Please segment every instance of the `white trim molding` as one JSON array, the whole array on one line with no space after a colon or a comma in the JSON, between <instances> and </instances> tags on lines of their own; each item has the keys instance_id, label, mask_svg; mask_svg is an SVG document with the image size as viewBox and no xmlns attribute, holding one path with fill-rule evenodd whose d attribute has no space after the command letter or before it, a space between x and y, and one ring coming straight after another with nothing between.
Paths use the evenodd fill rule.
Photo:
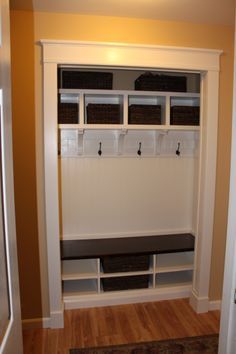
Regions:
<instances>
[{"instance_id":1,"label":"white trim molding","mask_svg":"<svg viewBox=\"0 0 236 354\"><path fill-rule=\"evenodd\" d=\"M155 68L175 70L183 70L206 71L210 70L219 71L219 57L222 51L197 48L176 47L144 45L117 43L91 42L77 41L68 41L42 40L40 42L43 46L43 59L44 63L70 64L117 66ZM125 57L125 63L123 60Z\"/></svg>"},{"instance_id":2,"label":"white trim molding","mask_svg":"<svg viewBox=\"0 0 236 354\"><path fill-rule=\"evenodd\" d=\"M222 51L205 49L156 46L147 46L134 44L85 42L42 40L40 42L43 48L43 70L44 76L43 80L44 122L44 167L45 189L46 227L48 262L49 290L49 303L51 319L57 318L51 321L51 327L63 325L60 253L59 242L60 238L59 228L58 175L57 139L57 70L58 64L87 66L96 66L124 68L140 68L162 70L197 72L201 74L201 107L200 151L197 202L197 214L195 223L196 245L194 278L191 299L192 306L198 312L209 311L209 290L213 225L213 216L215 197L216 160L217 146L218 104L220 57Z\"/></svg>"},{"instance_id":3,"label":"white trim molding","mask_svg":"<svg viewBox=\"0 0 236 354\"><path fill-rule=\"evenodd\" d=\"M214 301L210 301L209 304L209 311L221 310L221 305L222 301L220 300L216 300Z\"/></svg>"},{"instance_id":4,"label":"white trim molding","mask_svg":"<svg viewBox=\"0 0 236 354\"><path fill-rule=\"evenodd\" d=\"M51 327L51 323L50 318L37 318L33 319L28 319L22 320L22 329L25 330L32 329L49 328Z\"/></svg>"},{"instance_id":5,"label":"white trim molding","mask_svg":"<svg viewBox=\"0 0 236 354\"><path fill-rule=\"evenodd\" d=\"M78 297L72 297L64 299L65 305L65 310L73 309L94 307L98 307L118 305L134 303L154 302L157 301L170 300L182 298L187 298L190 296L191 286L187 285L186 286L174 287L167 288L156 291L156 289L152 290L148 289L149 290L141 289L143 290L131 291L119 292L119 296L115 297L113 293L104 293L101 295L89 295Z\"/></svg>"}]
</instances>

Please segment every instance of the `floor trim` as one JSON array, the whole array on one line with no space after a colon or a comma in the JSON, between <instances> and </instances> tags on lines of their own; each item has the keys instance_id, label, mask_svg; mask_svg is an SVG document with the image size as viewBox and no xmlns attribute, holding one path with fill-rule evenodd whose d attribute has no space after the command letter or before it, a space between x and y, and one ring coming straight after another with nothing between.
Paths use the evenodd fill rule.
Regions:
<instances>
[{"instance_id":1,"label":"floor trim","mask_svg":"<svg viewBox=\"0 0 236 354\"><path fill-rule=\"evenodd\" d=\"M50 328L51 326L51 320L48 316L48 318L42 318L26 319L22 320L22 329L24 330L31 329L46 328Z\"/></svg>"}]
</instances>

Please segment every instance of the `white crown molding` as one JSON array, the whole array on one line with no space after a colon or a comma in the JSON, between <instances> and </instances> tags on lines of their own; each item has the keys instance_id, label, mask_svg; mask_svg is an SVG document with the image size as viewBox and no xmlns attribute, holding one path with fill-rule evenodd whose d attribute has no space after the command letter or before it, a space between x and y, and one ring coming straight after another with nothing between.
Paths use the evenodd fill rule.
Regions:
<instances>
[{"instance_id":1,"label":"white crown molding","mask_svg":"<svg viewBox=\"0 0 236 354\"><path fill-rule=\"evenodd\" d=\"M38 41L43 48L43 59L44 63L72 64L81 65L104 65L104 59L106 59L107 65L115 66L136 67L160 68L168 70L178 69L200 71L219 71L220 65L219 57L224 52L221 50L198 48L145 45L123 43L97 42L74 41L56 40L42 40Z\"/></svg>"}]
</instances>

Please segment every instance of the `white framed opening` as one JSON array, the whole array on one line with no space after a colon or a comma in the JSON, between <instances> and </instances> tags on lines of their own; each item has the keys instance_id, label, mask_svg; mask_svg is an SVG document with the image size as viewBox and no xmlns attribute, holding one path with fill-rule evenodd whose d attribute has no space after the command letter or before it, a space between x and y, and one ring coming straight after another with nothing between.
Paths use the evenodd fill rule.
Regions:
<instances>
[{"instance_id":1,"label":"white framed opening","mask_svg":"<svg viewBox=\"0 0 236 354\"><path fill-rule=\"evenodd\" d=\"M195 246L195 262L192 288L190 301L194 309L198 312L208 311L209 297L208 299L210 271L215 189L218 107L219 69L219 61L220 51L202 49L167 47L132 45L107 43L50 41L42 40L43 52L43 62L44 80L43 84L44 108L44 153L46 224L48 263L50 312L52 327L63 327L63 309L61 284L60 249L59 201L58 190L58 165L57 146L58 138L57 115L57 65L80 65L98 67L122 67L139 68L170 71L199 72L201 76L201 112L202 122L200 130L199 169L196 196L196 213L194 229L197 236Z\"/></svg>"}]
</instances>

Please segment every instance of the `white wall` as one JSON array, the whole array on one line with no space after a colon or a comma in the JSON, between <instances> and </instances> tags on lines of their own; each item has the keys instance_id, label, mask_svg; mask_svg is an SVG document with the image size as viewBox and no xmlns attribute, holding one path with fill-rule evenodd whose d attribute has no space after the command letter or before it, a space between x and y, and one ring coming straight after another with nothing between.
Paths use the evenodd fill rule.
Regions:
<instances>
[{"instance_id":1,"label":"white wall","mask_svg":"<svg viewBox=\"0 0 236 354\"><path fill-rule=\"evenodd\" d=\"M193 223L193 206L195 163L195 158L185 157L180 158L172 157L165 157L149 158L62 158L60 163L61 169L61 198L62 202L61 229L64 238L97 236L139 235L185 231L191 231Z\"/></svg>"}]
</instances>

